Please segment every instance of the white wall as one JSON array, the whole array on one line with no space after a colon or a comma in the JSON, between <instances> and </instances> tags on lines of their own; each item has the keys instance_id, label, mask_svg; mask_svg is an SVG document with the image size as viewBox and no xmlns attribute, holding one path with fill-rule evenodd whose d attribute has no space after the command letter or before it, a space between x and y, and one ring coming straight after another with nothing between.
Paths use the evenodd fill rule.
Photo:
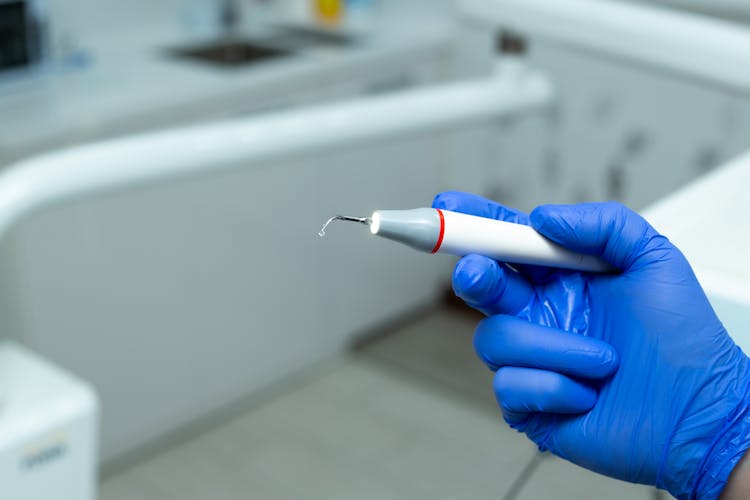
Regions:
<instances>
[{"instance_id":1,"label":"white wall","mask_svg":"<svg viewBox=\"0 0 750 500\"><path fill-rule=\"evenodd\" d=\"M184 11L191 0L130 0L126 1L110 0L45 0L48 7L53 48L55 55L71 47L91 49L114 42L119 43L125 35L136 43L144 31L151 32L154 25L171 25L173 29L179 28Z\"/></svg>"}]
</instances>

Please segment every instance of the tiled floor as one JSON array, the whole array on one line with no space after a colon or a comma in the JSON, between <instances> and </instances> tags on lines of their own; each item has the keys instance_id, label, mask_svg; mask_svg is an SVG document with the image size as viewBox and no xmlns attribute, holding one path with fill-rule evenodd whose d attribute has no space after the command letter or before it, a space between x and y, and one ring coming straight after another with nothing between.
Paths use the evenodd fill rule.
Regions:
<instances>
[{"instance_id":1,"label":"tiled floor","mask_svg":"<svg viewBox=\"0 0 750 500\"><path fill-rule=\"evenodd\" d=\"M533 446L521 435L504 427L490 392L491 374L472 357L471 334L476 318L449 310L430 314L327 364L291 387L286 383L273 397L194 437L105 478L101 486L101 500L180 500L295 499L503 499L536 452ZM604 478L546 456L518 491L517 500L572 499L644 500L653 497L649 489Z\"/></svg>"}]
</instances>

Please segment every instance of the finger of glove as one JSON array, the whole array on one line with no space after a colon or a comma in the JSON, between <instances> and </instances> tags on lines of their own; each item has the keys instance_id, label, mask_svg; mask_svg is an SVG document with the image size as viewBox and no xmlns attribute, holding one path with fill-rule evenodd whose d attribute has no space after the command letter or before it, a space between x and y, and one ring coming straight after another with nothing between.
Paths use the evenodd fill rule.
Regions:
<instances>
[{"instance_id":1,"label":"finger of glove","mask_svg":"<svg viewBox=\"0 0 750 500\"><path fill-rule=\"evenodd\" d=\"M574 251L601 256L612 265L624 271L632 270L637 265L643 265L663 258L665 253L671 251L672 247L664 237L660 235L639 215L617 202L589 203L570 205L545 205L535 208L530 215L530 223L535 229L548 238Z\"/></svg>"},{"instance_id":2,"label":"finger of glove","mask_svg":"<svg viewBox=\"0 0 750 500\"><path fill-rule=\"evenodd\" d=\"M613 374L618 366L618 357L613 347L604 341L579 334L534 324L522 319L505 315L496 315L481 321L475 332L474 345L478 356L492 369L507 366L526 367L552 371L578 378L595 379L603 379Z\"/></svg>"},{"instance_id":3,"label":"finger of glove","mask_svg":"<svg viewBox=\"0 0 750 500\"><path fill-rule=\"evenodd\" d=\"M469 255L459 260L454 269L452 281L454 293L468 305L487 315L500 314L517 314L529 304L534 296L534 291L526 279L518 273L492 259L477 255Z\"/></svg>"},{"instance_id":4,"label":"finger of glove","mask_svg":"<svg viewBox=\"0 0 750 500\"><path fill-rule=\"evenodd\" d=\"M433 200L432 207L509 222L518 223L528 225L528 215L518 210L504 206L500 204L477 195L455 191L448 191L437 194Z\"/></svg>"},{"instance_id":5,"label":"finger of glove","mask_svg":"<svg viewBox=\"0 0 750 500\"><path fill-rule=\"evenodd\" d=\"M594 389L580 382L555 372L530 368L508 366L500 368L495 374L493 387L497 401L501 408L506 421L512 425L522 422L532 413L578 414L589 411L595 404L597 400L597 394Z\"/></svg>"}]
</instances>

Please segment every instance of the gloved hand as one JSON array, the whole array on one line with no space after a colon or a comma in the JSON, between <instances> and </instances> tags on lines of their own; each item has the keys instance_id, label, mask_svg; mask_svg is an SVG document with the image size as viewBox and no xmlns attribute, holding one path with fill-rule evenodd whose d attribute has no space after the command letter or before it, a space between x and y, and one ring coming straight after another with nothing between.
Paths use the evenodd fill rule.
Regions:
<instances>
[{"instance_id":1,"label":"gloved hand","mask_svg":"<svg viewBox=\"0 0 750 500\"><path fill-rule=\"evenodd\" d=\"M590 274L530 266L513 267L476 255L465 256L457 263L453 277L454 290L465 302L490 316L477 326L474 345L480 358L495 372L494 389L506 421L544 449L584 467L615 478L662 487L679 498L717 498L733 468L750 446L750 361L729 336L715 314L684 256L640 216L617 203L538 206L529 216L474 195L450 192L437 195L433 207L530 225L550 239L573 250L600 256L623 271L619 274Z\"/></svg>"}]
</instances>

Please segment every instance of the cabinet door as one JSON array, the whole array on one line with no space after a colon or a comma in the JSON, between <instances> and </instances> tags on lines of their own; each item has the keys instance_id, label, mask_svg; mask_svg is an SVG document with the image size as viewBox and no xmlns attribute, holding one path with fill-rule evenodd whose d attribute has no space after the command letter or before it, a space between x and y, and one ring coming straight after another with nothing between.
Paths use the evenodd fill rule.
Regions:
<instances>
[{"instance_id":1,"label":"cabinet door","mask_svg":"<svg viewBox=\"0 0 750 500\"><path fill-rule=\"evenodd\" d=\"M741 97L727 97L724 90L647 67L603 58L595 54L534 42L528 62L549 75L555 83L559 100L548 124L521 119L507 127L500 154L506 160L501 167L506 170L504 188L514 193L519 205L526 207L540 203L620 200L634 208L641 209L705 173L729 158L750 141L742 136Z\"/></svg>"},{"instance_id":2,"label":"cabinet door","mask_svg":"<svg viewBox=\"0 0 750 500\"><path fill-rule=\"evenodd\" d=\"M452 259L420 253L371 236L366 229L355 225L332 226L325 240L316 235L325 219L336 213L370 214L375 209L428 205L437 188L440 151L435 137L410 137L264 164L251 165L194 179L105 195L51 209L25 222L10 242L14 249L13 273L4 283L14 293L18 335L30 347L93 383L103 402L102 451L107 461L339 351L353 336L434 301L440 284L448 282Z\"/></svg>"}]
</instances>

